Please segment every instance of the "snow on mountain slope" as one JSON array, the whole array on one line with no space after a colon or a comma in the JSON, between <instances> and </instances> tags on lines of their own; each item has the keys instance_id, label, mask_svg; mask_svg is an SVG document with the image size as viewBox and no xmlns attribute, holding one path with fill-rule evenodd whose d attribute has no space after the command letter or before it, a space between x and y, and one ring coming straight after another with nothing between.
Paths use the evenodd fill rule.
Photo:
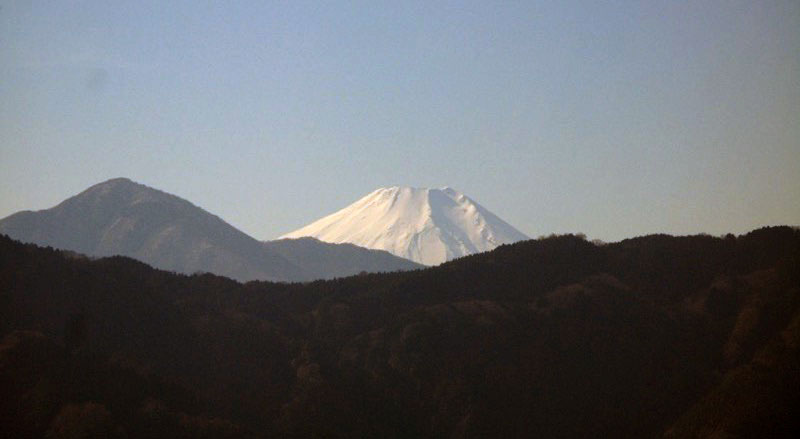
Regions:
<instances>
[{"instance_id":1,"label":"snow on mountain slope","mask_svg":"<svg viewBox=\"0 0 800 439\"><path fill-rule=\"evenodd\" d=\"M502 244L528 239L528 237L465 195L449 187L434 189L395 186L376 190L347 207L293 232L286 234L281 238L294 238L309 236L331 243L350 243L367 248L385 250L396 255L427 265L435 265L457 257L490 250Z\"/></svg>"}]
</instances>

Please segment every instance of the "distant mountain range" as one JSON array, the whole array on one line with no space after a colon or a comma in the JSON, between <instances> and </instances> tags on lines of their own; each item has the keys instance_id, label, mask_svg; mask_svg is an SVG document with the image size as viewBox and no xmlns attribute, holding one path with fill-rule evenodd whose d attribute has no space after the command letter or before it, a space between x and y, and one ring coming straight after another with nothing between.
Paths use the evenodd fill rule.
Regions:
<instances>
[{"instance_id":1,"label":"distant mountain range","mask_svg":"<svg viewBox=\"0 0 800 439\"><path fill-rule=\"evenodd\" d=\"M376 190L343 209L283 236L285 238L313 237L330 243L349 243L372 249L385 250L395 255L427 265L436 265L455 258L491 250L501 245L529 239L528 237L464 194L449 187L435 189L395 186Z\"/></svg>"},{"instance_id":2,"label":"distant mountain range","mask_svg":"<svg viewBox=\"0 0 800 439\"><path fill-rule=\"evenodd\" d=\"M0 232L20 241L70 250L92 256L122 255L132 257L158 268L184 273L209 272L242 281L256 280L299 281L346 276L363 272L393 271L420 268L417 264L384 252L369 250L351 245L333 245L310 239L261 242L240 231L216 216L181 198L123 178L117 178L93 186L50 209L38 211L22 211L0 220Z\"/></svg>"}]
</instances>

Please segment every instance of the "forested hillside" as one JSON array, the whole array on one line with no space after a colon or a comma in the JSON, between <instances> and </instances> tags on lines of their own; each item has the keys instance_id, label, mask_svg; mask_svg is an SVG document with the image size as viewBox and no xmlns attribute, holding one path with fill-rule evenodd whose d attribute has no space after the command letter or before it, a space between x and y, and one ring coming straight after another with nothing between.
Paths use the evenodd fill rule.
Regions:
<instances>
[{"instance_id":1,"label":"forested hillside","mask_svg":"<svg viewBox=\"0 0 800 439\"><path fill-rule=\"evenodd\" d=\"M420 271L364 275L305 284L254 282L244 284L212 275L187 276L158 270L122 256L93 260L77 255L0 238L0 434L10 437L70 437L77 433L108 437L262 437L266 436L385 437L794 437L800 415L800 230L773 226L738 237L652 235L600 246L571 235L522 242Z\"/></svg>"}]
</instances>

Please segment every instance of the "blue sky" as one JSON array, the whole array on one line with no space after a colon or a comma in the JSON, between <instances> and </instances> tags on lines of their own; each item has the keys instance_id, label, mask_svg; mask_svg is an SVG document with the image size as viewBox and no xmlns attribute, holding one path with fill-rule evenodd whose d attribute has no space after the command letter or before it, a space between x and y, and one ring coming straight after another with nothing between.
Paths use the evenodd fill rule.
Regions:
<instances>
[{"instance_id":1,"label":"blue sky","mask_svg":"<svg viewBox=\"0 0 800 439\"><path fill-rule=\"evenodd\" d=\"M648 233L740 233L768 224L800 224L800 3L795 1L615 2L374 2L189 2L27 1L0 3L0 218L19 210L47 208L99 181L121 176L182 196L260 239L274 238L342 207L382 185L451 186L461 190L528 235L582 231L592 238L616 240Z\"/></svg>"}]
</instances>

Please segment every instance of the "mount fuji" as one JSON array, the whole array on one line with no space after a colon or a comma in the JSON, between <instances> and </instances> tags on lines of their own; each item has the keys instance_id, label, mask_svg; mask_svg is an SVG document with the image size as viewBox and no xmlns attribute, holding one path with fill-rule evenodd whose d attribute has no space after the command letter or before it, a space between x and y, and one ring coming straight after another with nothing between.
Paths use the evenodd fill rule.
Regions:
<instances>
[{"instance_id":1,"label":"mount fuji","mask_svg":"<svg viewBox=\"0 0 800 439\"><path fill-rule=\"evenodd\" d=\"M448 187L431 189L395 186L377 189L349 206L281 237L287 238L313 237L323 241L333 243L349 243L372 249L385 250L395 255L427 265L436 265L448 260L471 254L491 250L503 244L530 239L525 235L479 204L460 192Z\"/></svg>"}]
</instances>

